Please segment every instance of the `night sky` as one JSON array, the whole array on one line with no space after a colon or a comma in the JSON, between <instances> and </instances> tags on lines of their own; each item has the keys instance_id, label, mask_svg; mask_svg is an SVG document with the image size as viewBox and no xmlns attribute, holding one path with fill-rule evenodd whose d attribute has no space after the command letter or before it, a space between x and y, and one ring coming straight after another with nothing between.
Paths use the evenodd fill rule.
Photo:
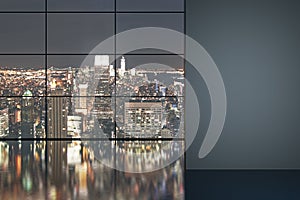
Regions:
<instances>
[{"instance_id":1,"label":"night sky","mask_svg":"<svg viewBox=\"0 0 300 200\"><path fill-rule=\"evenodd\" d=\"M177 31L184 32L184 13L183 15L184 4L184 0L154 0L150 1L146 0L117 0L117 6L114 5L114 0L48 0L47 8L49 12L61 12L59 13L48 13L47 28L47 39L46 36L46 18L44 13L46 6L45 1L39 0L0 0L0 54L5 54L0 57L0 66L16 67L20 66L33 68L42 66L45 59L44 53L55 54L48 57L48 67L53 65L58 67L73 66L79 66L86 55L77 55L80 54L87 54L102 41L114 35L115 31L118 33L129 29L146 26L153 26L173 29ZM170 59L168 62L168 55L164 58L160 56L144 57L145 61L141 60L143 56L127 60L130 67L140 64L152 62L156 62L173 66L177 66L182 62L177 59ZM113 54L115 51L113 42L109 48L98 54ZM118 11L116 21L116 28L114 9ZM148 53L162 53L158 51L145 52ZM160 13L163 12L175 11L176 13ZM153 13L139 13L144 11ZM85 12L94 12L92 13L83 13ZM131 12L140 12L138 13L129 13ZM32 56L23 56L29 54ZM46 51L46 44L48 47Z\"/></svg>"}]
</instances>

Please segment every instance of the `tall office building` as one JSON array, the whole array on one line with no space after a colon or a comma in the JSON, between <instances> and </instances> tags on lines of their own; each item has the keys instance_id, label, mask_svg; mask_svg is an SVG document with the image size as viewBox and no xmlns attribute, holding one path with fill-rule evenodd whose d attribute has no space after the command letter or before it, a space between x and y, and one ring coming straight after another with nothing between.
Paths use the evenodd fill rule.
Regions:
<instances>
[{"instance_id":1,"label":"tall office building","mask_svg":"<svg viewBox=\"0 0 300 200\"><path fill-rule=\"evenodd\" d=\"M49 91L48 106L48 138L63 138L67 137L67 124L68 106L68 102L66 98L64 96L64 92L62 88L58 87L56 87L55 83L55 79L51 84L51 90Z\"/></svg>"},{"instance_id":2,"label":"tall office building","mask_svg":"<svg viewBox=\"0 0 300 200\"><path fill-rule=\"evenodd\" d=\"M78 105L76 107L80 109L87 109L87 100L88 92L87 94L88 84L79 84L78 89L79 87L79 97L77 98L78 102Z\"/></svg>"},{"instance_id":3,"label":"tall office building","mask_svg":"<svg viewBox=\"0 0 300 200\"><path fill-rule=\"evenodd\" d=\"M8 135L9 131L9 115L8 108L0 110L0 137L2 137Z\"/></svg>"},{"instance_id":4,"label":"tall office building","mask_svg":"<svg viewBox=\"0 0 300 200\"><path fill-rule=\"evenodd\" d=\"M75 105L75 110L71 110L73 111L68 114L71 116L68 116L68 124L74 122L74 121L75 117L77 120L75 120L76 121L80 121L80 124L82 124L81 130L78 132L79 131L75 131L78 134L74 134L74 127L73 129L70 125L68 125L68 135L73 136L77 135L82 132L82 131L85 132L89 122L90 124L91 120L88 120L89 111L89 100L92 98L88 97L88 88L89 88L87 83L83 84L79 84L78 87L78 95L80 96L74 97L73 98L73 102ZM78 119L80 118L80 120L78 120ZM71 121L69 120L70 118L71 120Z\"/></svg>"},{"instance_id":5,"label":"tall office building","mask_svg":"<svg viewBox=\"0 0 300 200\"><path fill-rule=\"evenodd\" d=\"M34 101L32 93L30 90L27 90L23 95L21 102L21 130L22 138L33 138L34 136Z\"/></svg>"},{"instance_id":6,"label":"tall office building","mask_svg":"<svg viewBox=\"0 0 300 200\"><path fill-rule=\"evenodd\" d=\"M97 115L97 119L99 120L100 126L105 126L104 124L110 123L110 121L113 121L112 100L111 95L112 97L112 88L113 86L111 82L110 73L109 56L107 55L96 55L95 58L94 68L95 70L95 81L95 97L94 105Z\"/></svg>"},{"instance_id":7,"label":"tall office building","mask_svg":"<svg viewBox=\"0 0 300 200\"><path fill-rule=\"evenodd\" d=\"M125 133L130 135L132 137L137 137L141 138L152 137L156 135L161 133L162 119L162 110L163 112L162 102L155 102L148 101L144 102L125 102L125 107L124 111L125 116L124 120L125 128Z\"/></svg>"},{"instance_id":8,"label":"tall office building","mask_svg":"<svg viewBox=\"0 0 300 200\"><path fill-rule=\"evenodd\" d=\"M111 77L115 77L115 70L113 65L110 65L110 69L109 72L110 70L110 75Z\"/></svg>"},{"instance_id":9,"label":"tall office building","mask_svg":"<svg viewBox=\"0 0 300 200\"><path fill-rule=\"evenodd\" d=\"M124 76L126 69L126 62L124 56L122 56L120 63L120 68L119 72L120 76Z\"/></svg>"},{"instance_id":10,"label":"tall office building","mask_svg":"<svg viewBox=\"0 0 300 200\"><path fill-rule=\"evenodd\" d=\"M111 78L110 73L109 56L105 55L98 55L96 56L95 57L95 61L94 65L95 73L94 78L95 76L95 95L94 108L96 112L96 117L99 123L99 127L103 132L105 134L110 136L113 135L114 127L114 115L112 105L112 97L111 99L112 93L113 83L114 83Z\"/></svg>"},{"instance_id":11,"label":"tall office building","mask_svg":"<svg viewBox=\"0 0 300 200\"><path fill-rule=\"evenodd\" d=\"M109 56L107 55L96 55L95 58L94 68L95 78L95 96L110 96L112 91L111 90L110 75L110 71Z\"/></svg>"}]
</instances>

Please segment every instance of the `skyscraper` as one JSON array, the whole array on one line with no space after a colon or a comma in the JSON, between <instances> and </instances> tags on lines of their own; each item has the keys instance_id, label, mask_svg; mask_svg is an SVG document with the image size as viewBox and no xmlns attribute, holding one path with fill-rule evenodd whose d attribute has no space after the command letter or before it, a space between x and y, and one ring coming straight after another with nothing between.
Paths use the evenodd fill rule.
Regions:
<instances>
[{"instance_id":1,"label":"skyscraper","mask_svg":"<svg viewBox=\"0 0 300 200\"><path fill-rule=\"evenodd\" d=\"M62 88L56 87L55 83L55 79L51 84L51 89L49 93L48 104L48 138L63 138L67 137L67 124L68 106L68 102L66 98L64 96L64 92Z\"/></svg>"},{"instance_id":2,"label":"skyscraper","mask_svg":"<svg viewBox=\"0 0 300 200\"><path fill-rule=\"evenodd\" d=\"M79 87L79 95L77 108L82 109L86 109L87 107L87 94L88 84L79 84L78 89Z\"/></svg>"},{"instance_id":3,"label":"skyscraper","mask_svg":"<svg viewBox=\"0 0 300 200\"><path fill-rule=\"evenodd\" d=\"M112 91L111 88L110 77L110 73L109 56L107 55L96 55L95 58L94 69L95 74L94 75L95 79L94 81L95 89L95 96L111 96Z\"/></svg>"},{"instance_id":4,"label":"skyscraper","mask_svg":"<svg viewBox=\"0 0 300 200\"><path fill-rule=\"evenodd\" d=\"M121 67L119 72L120 76L124 76L124 74L126 70L126 62L124 56L122 56L120 63L120 65Z\"/></svg>"},{"instance_id":5,"label":"skyscraper","mask_svg":"<svg viewBox=\"0 0 300 200\"><path fill-rule=\"evenodd\" d=\"M96 86L95 89L95 97L94 106L96 113L96 117L99 123L99 128L107 135L111 136L113 131L114 131L114 116L112 106L112 90L114 81L112 81L110 74L109 56L105 55L96 55L95 58L94 69L95 67L95 81L94 85Z\"/></svg>"},{"instance_id":6,"label":"skyscraper","mask_svg":"<svg viewBox=\"0 0 300 200\"><path fill-rule=\"evenodd\" d=\"M34 101L32 93L30 90L27 90L23 95L21 102L21 128L22 138L33 138L34 136Z\"/></svg>"},{"instance_id":7,"label":"skyscraper","mask_svg":"<svg viewBox=\"0 0 300 200\"><path fill-rule=\"evenodd\" d=\"M124 117L125 130L126 134L128 134L132 137L137 137L141 138L152 137L156 135L161 133L162 119L162 102L155 102L148 101L144 102L125 102L125 119Z\"/></svg>"},{"instance_id":8,"label":"skyscraper","mask_svg":"<svg viewBox=\"0 0 300 200\"><path fill-rule=\"evenodd\" d=\"M8 108L4 109L1 109L0 112L0 137L6 136L8 134L9 130L9 115Z\"/></svg>"}]
</instances>

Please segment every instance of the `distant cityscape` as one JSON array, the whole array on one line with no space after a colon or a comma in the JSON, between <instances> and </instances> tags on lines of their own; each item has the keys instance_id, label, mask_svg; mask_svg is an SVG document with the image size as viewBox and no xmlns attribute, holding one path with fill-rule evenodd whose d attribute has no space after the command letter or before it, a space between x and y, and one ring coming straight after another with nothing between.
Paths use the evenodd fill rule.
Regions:
<instances>
[{"instance_id":1,"label":"distant cityscape","mask_svg":"<svg viewBox=\"0 0 300 200\"><path fill-rule=\"evenodd\" d=\"M93 65L87 66L62 68L58 66L51 66L47 70L39 69L7 68L1 66L0 73L0 138L109 138L184 138L184 71L183 66L174 68L163 68L159 65L153 64L142 66L126 66L126 57L122 56L119 61L120 67L112 66L109 55L95 55L93 59Z\"/></svg>"},{"instance_id":2,"label":"distant cityscape","mask_svg":"<svg viewBox=\"0 0 300 200\"><path fill-rule=\"evenodd\" d=\"M172 43L173 51L167 51L146 46L127 53L130 48L123 48L121 40L123 33L136 29L154 27L185 33L185 12L184 1L147 1L105 0L69 1L65 0L37 1L3 0L0 4L1 17L0 46L0 199L55 199L59 200L94 199L117 200L130 199L165 199L180 200L185 198L185 134L184 130L185 100L184 58L185 53L184 36ZM151 33L146 33L146 41ZM134 45L136 41L127 41ZM104 48L97 48L105 43Z\"/></svg>"},{"instance_id":3,"label":"distant cityscape","mask_svg":"<svg viewBox=\"0 0 300 200\"><path fill-rule=\"evenodd\" d=\"M6 199L31 196L36 199L94 199L98 198L111 199L183 199L184 191L184 159L181 155L184 150L184 72L183 67L171 68L163 68L159 65L153 64L138 66L126 66L126 57L121 57L118 68L110 64L110 57L106 55L97 55L92 58L93 66L86 65L79 67L66 67L52 66L47 69L34 69L18 67L0 67L0 138L6 141L0 141L0 167L1 171L0 188L0 199ZM171 138L175 137L183 139L176 141L164 141L159 138ZM38 140L42 138L55 139L65 138L70 139L65 141L55 140ZM121 140L100 140L104 138L120 138ZM125 172L149 172L141 175ZM79 139L86 138L87 140L71 140L75 138ZM137 139L126 141L121 138ZM156 140L138 140L150 138ZM10 191L20 191L15 194Z\"/></svg>"},{"instance_id":4,"label":"distant cityscape","mask_svg":"<svg viewBox=\"0 0 300 200\"><path fill-rule=\"evenodd\" d=\"M182 67L172 68L163 68L159 65L151 64L144 66L127 66L125 57L120 58L118 68L111 64L110 57L106 55L95 55L91 66L71 67L64 68L57 66L52 66L47 69L12 68L0 67L0 138L6 141L0 141L0 167L1 171L0 188L1 198L7 199L30 195L34 199L94 199L98 198L111 199L182 199L184 194L184 160L181 155L184 150L184 141L164 141L159 138L184 138L184 71ZM100 138L121 138L119 141L97 140ZM38 140L42 138L55 139L64 138L71 139L66 141L54 140ZM148 172L139 175L125 172ZM155 138L155 140L138 140L141 138ZM91 140L71 140L75 138L80 139L85 138ZM122 138L137 139L127 141ZM20 191L15 194L9 191Z\"/></svg>"}]
</instances>

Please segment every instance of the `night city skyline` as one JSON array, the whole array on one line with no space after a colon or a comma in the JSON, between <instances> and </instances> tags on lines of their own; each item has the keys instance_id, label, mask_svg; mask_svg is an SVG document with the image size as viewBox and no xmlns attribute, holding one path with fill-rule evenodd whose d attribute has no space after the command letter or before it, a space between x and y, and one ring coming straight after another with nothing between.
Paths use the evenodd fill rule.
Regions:
<instances>
[{"instance_id":1,"label":"night city skyline","mask_svg":"<svg viewBox=\"0 0 300 200\"><path fill-rule=\"evenodd\" d=\"M169 164L165 164L172 156L181 155L184 150L184 69L182 60L175 55L163 57L152 55L128 55L122 56L115 62L111 62L111 56L105 55L88 56L90 66L78 67L49 67L46 74L44 69L36 69L29 67L1 67L0 74L1 89L0 106L0 137L6 141L0 142L1 149L0 166L8 174L14 178L14 183L4 178L2 184L5 190L1 190L1 198L15 198L6 189L22 190L19 196L29 196L40 199L47 198L63 199L67 198L94 199L99 191L105 199L131 198L135 199L144 198L151 194L153 198L182 199L184 194L183 169L184 159L182 155ZM126 171L148 171L139 177L126 175ZM39 140L44 138L53 139L69 139L66 141L55 141ZM178 138L182 140L177 142L160 140ZM33 176L33 172L30 167L38 171L37 176ZM130 68L126 63L128 59L132 59ZM177 67L172 68L169 63L173 63ZM42 168L47 161L47 169ZM176 178L171 174L176 170ZM129 181L133 186L125 186ZM115 160L123 160L114 164ZM18 179L23 182L18 185ZM117 63L116 67L110 63ZM109 176L102 176L103 172ZM99 184L106 185L99 188ZM106 139L101 142L97 139ZM40 184L47 186L41 188ZM107 139L115 139L115 142ZM153 192L160 189L158 193ZM71 181L71 185L66 184ZM143 162L139 163L140 158Z\"/></svg>"},{"instance_id":2,"label":"night city skyline","mask_svg":"<svg viewBox=\"0 0 300 200\"><path fill-rule=\"evenodd\" d=\"M117 34L123 31L143 27L159 27L172 29L183 33L185 28L184 15L184 0L159 2L106 0L52 0L38 1L2 0L0 4L0 169L0 199L109 199L184 199L184 136L184 89L184 40L174 41L176 52L171 53L155 49L142 49L126 53L119 52L119 40ZM112 37L106 48L94 49L100 42Z\"/></svg>"}]
</instances>

